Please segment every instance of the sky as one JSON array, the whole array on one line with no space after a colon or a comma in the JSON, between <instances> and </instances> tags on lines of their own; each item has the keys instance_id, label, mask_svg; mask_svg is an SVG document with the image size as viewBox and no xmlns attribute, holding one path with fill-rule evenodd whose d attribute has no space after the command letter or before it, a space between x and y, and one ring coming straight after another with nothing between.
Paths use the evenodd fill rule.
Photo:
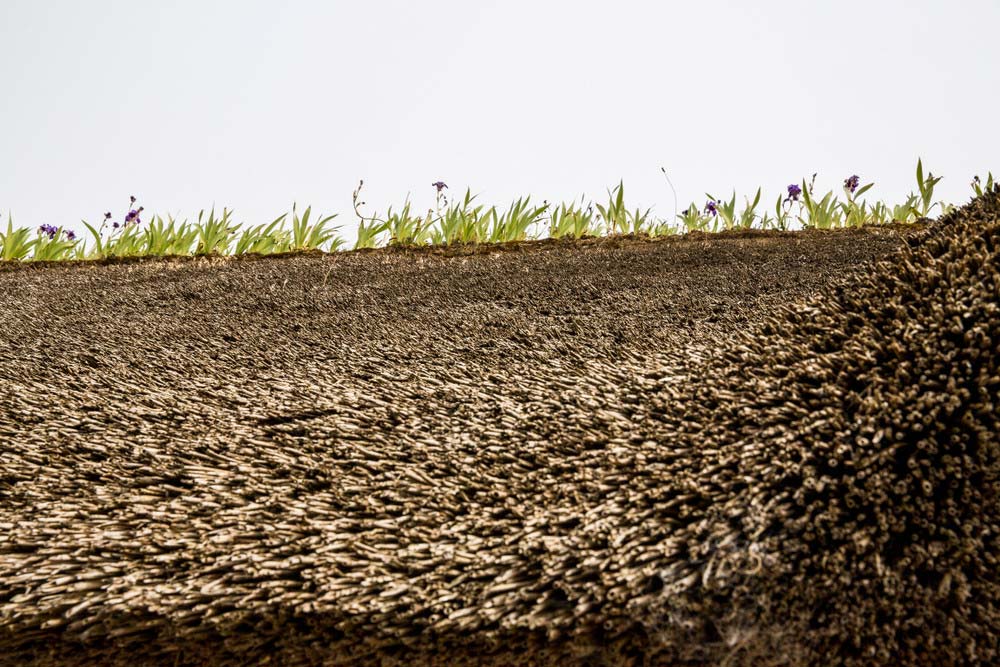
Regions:
<instances>
[{"instance_id":1,"label":"sky","mask_svg":"<svg viewBox=\"0 0 1000 667\"><path fill-rule=\"evenodd\" d=\"M770 203L790 184L818 172L817 189L837 189L852 173L876 184L869 195L896 203L914 188L917 157L941 180L938 199L967 202L973 174L1000 173L1000 41L998 0L737 1L441 0L431 3L402 0L329 1L185 0L166 2L102 0L0 0L0 214L12 213L15 226L56 225L82 231L81 219L96 223L107 210L122 218L133 194L148 212L195 218L199 209L230 207L242 223L266 223L296 203L334 214L346 238L357 229L350 194L363 178L367 213L401 205L408 195L418 211L434 204L434 181L443 180L454 195L470 187L484 203L505 204L523 194L538 200L602 199L622 179L627 201L670 218L675 202L659 168L666 168L684 210L691 200L703 206L706 194L751 196L759 185Z\"/></svg>"}]
</instances>

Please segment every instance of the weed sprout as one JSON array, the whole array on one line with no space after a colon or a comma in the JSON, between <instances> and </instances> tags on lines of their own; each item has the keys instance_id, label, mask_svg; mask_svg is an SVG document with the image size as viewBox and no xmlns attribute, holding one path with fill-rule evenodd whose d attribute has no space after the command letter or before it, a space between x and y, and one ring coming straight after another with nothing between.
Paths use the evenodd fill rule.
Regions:
<instances>
[{"instance_id":1,"label":"weed sprout","mask_svg":"<svg viewBox=\"0 0 1000 667\"><path fill-rule=\"evenodd\" d=\"M971 184L976 196L982 196L986 192L991 192L994 188L994 178L991 172L989 172L986 183L984 187L979 176L975 175Z\"/></svg>"}]
</instances>

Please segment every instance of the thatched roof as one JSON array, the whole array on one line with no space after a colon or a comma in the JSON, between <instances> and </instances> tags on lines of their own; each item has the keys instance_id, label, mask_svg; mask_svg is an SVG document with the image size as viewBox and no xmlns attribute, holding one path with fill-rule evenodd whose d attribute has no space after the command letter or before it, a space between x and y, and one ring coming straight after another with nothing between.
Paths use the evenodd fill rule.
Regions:
<instances>
[{"instance_id":1,"label":"thatched roof","mask_svg":"<svg viewBox=\"0 0 1000 667\"><path fill-rule=\"evenodd\" d=\"M0 574L0 663L15 664L538 664L992 664L1000 660L998 368L1000 331L1000 195L992 193L905 240L873 234L805 235L800 240L708 241L467 260L389 254L234 263L137 265L0 273L0 280L36 291L0 299L2 339L19 346L0 367ZM887 259L823 290L817 284L856 259ZM80 287L77 303L49 296L59 279ZM450 295L449 309L436 309L442 288ZM328 280L352 289L326 292Z\"/></svg>"}]
</instances>

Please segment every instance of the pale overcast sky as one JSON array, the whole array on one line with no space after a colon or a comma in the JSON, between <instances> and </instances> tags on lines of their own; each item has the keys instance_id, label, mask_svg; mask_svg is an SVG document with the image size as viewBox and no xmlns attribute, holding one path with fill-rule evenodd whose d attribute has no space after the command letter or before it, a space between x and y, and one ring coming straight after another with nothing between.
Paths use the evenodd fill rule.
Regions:
<instances>
[{"instance_id":1,"label":"pale overcast sky","mask_svg":"<svg viewBox=\"0 0 1000 667\"><path fill-rule=\"evenodd\" d=\"M469 185L486 202L504 204L521 193L552 200L602 196L623 178L628 200L672 217L674 203L658 167L667 167L684 207L692 200L704 203L704 192L750 194L761 184L770 203L788 183L819 171L818 187L835 189L852 172L877 183L871 194L896 201L913 188L916 157L943 180L941 198L964 203L972 174L1000 170L1000 4L999 0L683 1L504 1L218 1L0 0L0 212L12 211L16 225L54 224L79 229L81 217L95 223L106 209L120 217L133 193L149 211L195 217L199 208L230 206L245 223L267 222L296 201L339 214L346 236L354 237L350 193L364 177L367 202L382 210L411 194L418 210L433 203L432 181L444 180L456 194Z\"/></svg>"}]
</instances>

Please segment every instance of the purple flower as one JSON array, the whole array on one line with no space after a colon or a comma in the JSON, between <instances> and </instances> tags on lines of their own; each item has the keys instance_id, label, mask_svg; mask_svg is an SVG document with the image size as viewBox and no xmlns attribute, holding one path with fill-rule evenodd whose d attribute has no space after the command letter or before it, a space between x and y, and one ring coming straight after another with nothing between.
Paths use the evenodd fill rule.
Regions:
<instances>
[{"instance_id":1,"label":"purple flower","mask_svg":"<svg viewBox=\"0 0 1000 667\"><path fill-rule=\"evenodd\" d=\"M106 212L104 215L105 222L106 221L112 218L112 213L110 212Z\"/></svg>"},{"instance_id":2,"label":"purple flower","mask_svg":"<svg viewBox=\"0 0 1000 667\"><path fill-rule=\"evenodd\" d=\"M432 186L436 188L438 193L439 193L444 189L448 187L443 181L438 181L434 183L432 183Z\"/></svg>"},{"instance_id":3,"label":"purple flower","mask_svg":"<svg viewBox=\"0 0 1000 667\"><path fill-rule=\"evenodd\" d=\"M787 196L786 201L798 201L799 196L802 194L802 190L800 186L796 184L791 184L787 186L788 198Z\"/></svg>"},{"instance_id":4,"label":"purple flower","mask_svg":"<svg viewBox=\"0 0 1000 667\"><path fill-rule=\"evenodd\" d=\"M47 235L49 239L54 239L60 230L52 225L44 224L39 227L39 234Z\"/></svg>"},{"instance_id":5,"label":"purple flower","mask_svg":"<svg viewBox=\"0 0 1000 667\"><path fill-rule=\"evenodd\" d=\"M118 222L114 222L112 226L112 227L116 229L120 226Z\"/></svg>"},{"instance_id":6,"label":"purple flower","mask_svg":"<svg viewBox=\"0 0 1000 667\"><path fill-rule=\"evenodd\" d=\"M844 186L851 194L855 193L860 184L860 179L858 175L853 175L844 181Z\"/></svg>"},{"instance_id":7,"label":"purple flower","mask_svg":"<svg viewBox=\"0 0 1000 667\"><path fill-rule=\"evenodd\" d=\"M130 210L125 219L125 223L126 225L133 222L137 225L141 223L140 214L145 209L141 206L137 209Z\"/></svg>"},{"instance_id":8,"label":"purple flower","mask_svg":"<svg viewBox=\"0 0 1000 667\"><path fill-rule=\"evenodd\" d=\"M134 196L130 196L130 205L133 205L136 201L136 197Z\"/></svg>"},{"instance_id":9,"label":"purple flower","mask_svg":"<svg viewBox=\"0 0 1000 667\"><path fill-rule=\"evenodd\" d=\"M68 241L73 241L77 238L76 237L75 233L71 230L68 230L64 232Z\"/></svg>"},{"instance_id":10,"label":"purple flower","mask_svg":"<svg viewBox=\"0 0 1000 667\"><path fill-rule=\"evenodd\" d=\"M709 200L706 204L705 208L705 212L710 215L714 216L718 215L717 203L713 200Z\"/></svg>"}]
</instances>

